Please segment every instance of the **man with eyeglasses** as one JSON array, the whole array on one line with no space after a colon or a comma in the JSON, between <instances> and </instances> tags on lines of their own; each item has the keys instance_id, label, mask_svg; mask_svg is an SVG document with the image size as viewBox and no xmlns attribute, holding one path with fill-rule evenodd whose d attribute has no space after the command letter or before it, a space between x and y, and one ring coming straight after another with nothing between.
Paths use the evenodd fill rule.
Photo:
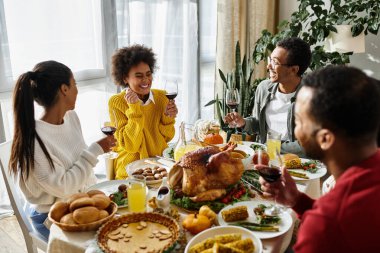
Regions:
<instances>
[{"instance_id":1,"label":"man with eyeglasses","mask_svg":"<svg viewBox=\"0 0 380 253\"><path fill-rule=\"evenodd\" d=\"M302 76L310 64L311 58L311 53L310 46L305 42L298 38L287 38L277 43L276 47L268 58L267 68L269 73L269 79L263 81L258 85L255 95L255 103L251 117L244 118L237 113L228 113L224 119L226 123L234 123L248 133L258 133L262 143L266 143L267 134L269 131L281 134L282 143L281 148L281 153L293 153L301 156L305 156L303 150L294 136L294 106L296 95L300 87Z\"/></svg>"},{"instance_id":2,"label":"man with eyeglasses","mask_svg":"<svg viewBox=\"0 0 380 253\"><path fill-rule=\"evenodd\" d=\"M315 201L298 190L294 181L285 168L281 168L282 178L274 183L268 183L260 177L261 188L268 194L275 197L277 202L292 208L299 216L301 223L297 236L297 240L293 251L298 253L331 252L380 252L379 236L380 218L379 212L380 208L380 150L377 145L378 132L380 127L380 82L367 76L364 72L356 68L344 66L329 66L309 74L303 79L295 107L295 134L309 157L322 161L336 180L336 185L330 192ZM262 169L262 165L255 168Z\"/></svg>"}]
</instances>

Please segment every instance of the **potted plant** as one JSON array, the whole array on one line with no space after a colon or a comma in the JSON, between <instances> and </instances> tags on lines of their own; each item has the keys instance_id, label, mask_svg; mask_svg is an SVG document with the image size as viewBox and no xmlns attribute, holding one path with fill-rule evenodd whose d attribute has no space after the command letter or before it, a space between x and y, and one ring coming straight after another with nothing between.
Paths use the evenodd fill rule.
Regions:
<instances>
[{"instance_id":1,"label":"potted plant","mask_svg":"<svg viewBox=\"0 0 380 253\"><path fill-rule=\"evenodd\" d=\"M343 53L333 52L326 52L322 44L331 32L337 32L336 25L346 24L351 25L352 36L357 36L363 32L366 36L368 33L377 34L380 26L380 4L378 0L365 0L361 1L353 0L332 0L328 7L323 0L298 0L299 4L298 10L292 13L290 21L283 21L278 25L279 33L273 34L266 30L262 30L262 35L257 41L252 56L254 64L258 64L261 60L266 60L267 56L273 51L277 42L288 37L298 37L309 43L312 48L312 58L310 66L311 71L330 64L346 64L350 62L349 56L352 52Z\"/></svg>"},{"instance_id":2,"label":"potted plant","mask_svg":"<svg viewBox=\"0 0 380 253\"><path fill-rule=\"evenodd\" d=\"M231 135L232 130L225 124L223 120L224 116L228 113L228 109L225 103L225 91L228 89L235 88L239 89L240 101L237 111L240 114L244 117L249 116L252 112L253 107L254 103L254 97L257 84L252 83L253 68L251 59L246 57L245 54L241 60L240 45L238 40L235 49L235 69L225 75L222 70L218 69L220 77L222 80L224 85L223 88L223 96L221 99L217 93L216 98L208 102L205 106L215 105L216 114L222 129Z\"/></svg>"}]
</instances>

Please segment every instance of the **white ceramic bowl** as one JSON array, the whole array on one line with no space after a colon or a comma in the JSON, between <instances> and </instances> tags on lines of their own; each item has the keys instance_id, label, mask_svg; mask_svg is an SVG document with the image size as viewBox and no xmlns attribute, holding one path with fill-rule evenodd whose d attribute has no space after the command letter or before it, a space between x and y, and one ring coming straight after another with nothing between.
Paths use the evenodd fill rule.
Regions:
<instances>
[{"instance_id":1,"label":"white ceramic bowl","mask_svg":"<svg viewBox=\"0 0 380 253\"><path fill-rule=\"evenodd\" d=\"M198 234L191 239L187 245L185 249L185 253L188 253L189 249L196 244L201 242L208 238L211 238L217 235L227 234L234 233L238 233L242 234L242 238L251 238L253 241L255 248L255 249L254 253L261 253L262 251L262 243L260 239L256 236L249 230L241 227L233 226L217 226L206 230Z\"/></svg>"}]
</instances>

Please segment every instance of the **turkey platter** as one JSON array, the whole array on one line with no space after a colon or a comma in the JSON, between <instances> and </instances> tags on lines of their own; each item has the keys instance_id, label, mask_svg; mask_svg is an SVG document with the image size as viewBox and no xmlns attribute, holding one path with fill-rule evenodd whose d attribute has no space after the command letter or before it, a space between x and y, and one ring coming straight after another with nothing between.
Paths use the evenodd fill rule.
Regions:
<instances>
[{"instance_id":1,"label":"turkey platter","mask_svg":"<svg viewBox=\"0 0 380 253\"><path fill-rule=\"evenodd\" d=\"M193 151L186 154L174 165L169 174L169 183L172 189L181 188L184 195L189 196L193 202L211 201L220 198L226 194L226 188L230 185L237 183L240 179L244 171L244 166L241 159L237 158L234 158L233 151L237 145L235 144L229 144L224 149L214 146L210 146Z\"/></svg>"}]
</instances>

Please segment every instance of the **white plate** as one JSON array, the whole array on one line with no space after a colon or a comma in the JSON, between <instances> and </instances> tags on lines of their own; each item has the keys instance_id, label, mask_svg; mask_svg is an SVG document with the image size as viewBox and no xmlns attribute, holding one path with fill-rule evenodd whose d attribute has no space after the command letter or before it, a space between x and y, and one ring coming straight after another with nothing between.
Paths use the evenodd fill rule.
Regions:
<instances>
[{"instance_id":1,"label":"white plate","mask_svg":"<svg viewBox=\"0 0 380 253\"><path fill-rule=\"evenodd\" d=\"M228 223L223 220L221 213L222 211L227 210L234 207L241 206L247 206L249 217L244 221L252 222L256 222L257 224L256 216L253 211L259 204L263 204L267 206L269 205L273 205L273 202L270 202L262 200L252 200L248 201L238 202L232 205L229 205L222 209L217 216L219 224L222 226L224 225L228 225L232 223L236 223L237 222L232 222ZM280 215L281 219L279 226L279 231L277 232L268 232L252 231L252 233L256 235L258 238L262 239L266 239L276 237L283 234L288 231L291 227L293 223L293 220L291 216L288 212L285 211Z\"/></svg>"},{"instance_id":2,"label":"white plate","mask_svg":"<svg viewBox=\"0 0 380 253\"><path fill-rule=\"evenodd\" d=\"M302 173L307 174L305 175L309 177L309 179L307 179L296 177L292 177L294 180L301 181L313 180L314 179L320 178L326 174L327 173L327 169L325 165L322 163L317 163L317 166L318 170L314 173L309 172L302 169L291 169L291 171L299 172ZM308 159L301 158L301 162L303 163L311 161Z\"/></svg>"},{"instance_id":3,"label":"white plate","mask_svg":"<svg viewBox=\"0 0 380 253\"><path fill-rule=\"evenodd\" d=\"M169 174L169 172L170 168L163 164L159 163L158 162L159 158L147 158L145 159L137 160L127 165L126 168L127 174L132 177L133 177L132 173L141 168L143 169L146 168L152 168L157 166L160 167L165 168L168 174ZM147 180L146 183L147 185L158 184L162 182L162 179L158 179L160 180ZM152 164L148 162L156 163L154 164Z\"/></svg>"},{"instance_id":4,"label":"white plate","mask_svg":"<svg viewBox=\"0 0 380 253\"><path fill-rule=\"evenodd\" d=\"M129 181L128 179L124 180L115 180L105 181L91 186L86 189L86 193L87 192L91 190L98 190L102 191L108 196L113 193L118 191L118 189L119 185L123 184L128 185ZM119 209L127 207L128 206L127 204L125 205L118 206ZM146 186L146 193L148 194L149 189Z\"/></svg>"},{"instance_id":5,"label":"white plate","mask_svg":"<svg viewBox=\"0 0 380 253\"><path fill-rule=\"evenodd\" d=\"M242 145L250 147L252 150L251 145L254 144L258 146L261 146L265 151L266 149L266 145L258 142L242 141Z\"/></svg>"},{"instance_id":6,"label":"white plate","mask_svg":"<svg viewBox=\"0 0 380 253\"><path fill-rule=\"evenodd\" d=\"M242 234L243 239L247 238L251 238L253 241L255 248L255 249L254 253L261 253L262 251L262 243L260 239L253 233L249 230L241 227L233 226L218 226L206 230L198 234L191 239L187 245L185 249L185 253L187 253L191 247L198 243L199 243L209 238L211 238L217 235L227 234L234 233L238 233Z\"/></svg>"}]
</instances>

